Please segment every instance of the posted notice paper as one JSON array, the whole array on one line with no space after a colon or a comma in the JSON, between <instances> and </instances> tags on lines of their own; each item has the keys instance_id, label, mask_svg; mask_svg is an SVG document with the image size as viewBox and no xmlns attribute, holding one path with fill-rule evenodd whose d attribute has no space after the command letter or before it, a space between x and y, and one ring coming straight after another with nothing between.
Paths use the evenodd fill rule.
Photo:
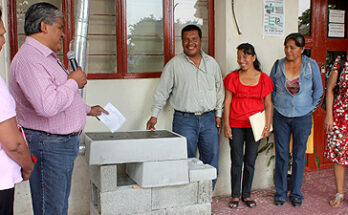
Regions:
<instances>
[{"instance_id":1,"label":"posted notice paper","mask_svg":"<svg viewBox=\"0 0 348 215\"><path fill-rule=\"evenodd\" d=\"M112 133L119 129L126 120L126 118L120 113L116 107L115 107L110 103L109 103L103 108L110 113L109 114L109 115L102 113L103 114L97 117L109 128Z\"/></svg>"}]
</instances>

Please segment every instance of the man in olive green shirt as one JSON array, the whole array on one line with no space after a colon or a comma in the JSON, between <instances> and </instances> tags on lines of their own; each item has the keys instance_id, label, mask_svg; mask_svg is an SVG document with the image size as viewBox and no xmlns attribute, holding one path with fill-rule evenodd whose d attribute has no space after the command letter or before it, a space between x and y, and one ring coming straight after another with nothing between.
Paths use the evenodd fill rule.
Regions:
<instances>
[{"instance_id":1,"label":"man in olive green shirt","mask_svg":"<svg viewBox=\"0 0 348 215\"><path fill-rule=\"evenodd\" d=\"M173 121L173 131L186 137L187 141L188 157L196 157L196 149L198 145L200 160L213 166L218 170L218 164L219 144L218 135L221 129L221 120L224 97L224 91L222 78L220 69L215 59L201 51L202 35L200 28L194 25L189 25L182 29L182 42L184 53L176 56L167 63L163 70L159 84L154 93L152 111L152 115L147 124L147 130L154 130L158 115L165 105L168 98L170 104L175 110ZM213 180L213 187L215 187L216 180Z\"/></svg>"}]
</instances>

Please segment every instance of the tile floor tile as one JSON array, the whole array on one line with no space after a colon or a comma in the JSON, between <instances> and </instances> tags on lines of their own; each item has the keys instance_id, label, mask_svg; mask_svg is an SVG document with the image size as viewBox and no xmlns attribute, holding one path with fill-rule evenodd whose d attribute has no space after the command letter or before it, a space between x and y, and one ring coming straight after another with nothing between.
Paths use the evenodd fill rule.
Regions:
<instances>
[{"instance_id":1,"label":"tile floor tile","mask_svg":"<svg viewBox=\"0 0 348 215\"><path fill-rule=\"evenodd\" d=\"M326 215L330 214L341 215L348 215L348 170L346 170L345 179L345 187L344 191L346 198L338 208L332 208L328 202L335 194L335 184L334 180L333 169L326 169L324 170L314 171L305 173L302 189L302 192L305 198L301 208L294 208L289 200L282 206L278 207L273 204L273 197L275 193L274 188L252 191L252 198L257 202L257 207L253 208L249 208L241 201L238 209L232 209L228 207L228 203L230 200L230 196L214 197L212 203L212 215L227 215L231 214L236 215L274 215L272 214L281 215Z\"/></svg>"}]
</instances>

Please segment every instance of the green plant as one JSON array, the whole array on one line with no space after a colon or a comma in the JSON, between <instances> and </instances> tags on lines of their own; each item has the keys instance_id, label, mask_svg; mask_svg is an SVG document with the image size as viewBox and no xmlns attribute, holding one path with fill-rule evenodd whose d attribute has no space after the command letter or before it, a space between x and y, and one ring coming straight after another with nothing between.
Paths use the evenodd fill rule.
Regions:
<instances>
[{"instance_id":1,"label":"green plant","mask_svg":"<svg viewBox=\"0 0 348 215\"><path fill-rule=\"evenodd\" d=\"M308 9L304 11L301 16L298 17L298 26L299 32L306 36L308 36L310 35L310 31L311 15L311 11L312 10Z\"/></svg>"},{"instance_id":2,"label":"green plant","mask_svg":"<svg viewBox=\"0 0 348 215\"><path fill-rule=\"evenodd\" d=\"M271 151L273 151L274 147L274 142L272 141L270 141L270 137L267 137L266 142L258 151L258 154L261 153L265 152L266 154L266 155ZM314 149L315 161L316 165L320 171L320 159L317 154L315 150ZM290 170L292 166L292 153L289 153L289 158L288 169ZM267 163L267 167L269 167L272 161L273 160L275 159L275 155L274 154L270 156ZM307 158L306 160L306 166L307 164Z\"/></svg>"},{"instance_id":3,"label":"green plant","mask_svg":"<svg viewBox=\"0 0 348 215\"><path fill-rule=\"evenodd\" d=\"M316 165L320 171L320 159L317 154L315 150L314 149L315 161Z\"/></svg>"},{"instance_id":4,"label":"green plant","mask_svg":"<svg viewBox=\"0 0 348 215\"><path fill-rule=\"evenodd\" d=\"M258 154L261 153L265 152L266 154L266 155L271 151L273 151L274 145L274 143L270 141L270 137L267 137L266 142L266 144L261 147L258 151ZM271 161L275 159L275 155L271 155L271 156L268 161L267 163L267 167L269 167L271 163Z\"/></svg>"}]
</instances>

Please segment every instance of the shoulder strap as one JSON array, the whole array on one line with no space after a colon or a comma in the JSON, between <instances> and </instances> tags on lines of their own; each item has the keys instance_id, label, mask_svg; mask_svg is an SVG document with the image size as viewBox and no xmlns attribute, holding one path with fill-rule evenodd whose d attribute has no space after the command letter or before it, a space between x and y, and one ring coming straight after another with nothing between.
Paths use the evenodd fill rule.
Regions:
<instances>
[{"instance_id":1,"label":"shoulder strap","mask_svg":"<svg viewBox=\"0 0 348 215\"><path fill-rule=\"evenodd\" d=\"M278 58L275 63L275 73L274 74L278 73L277 72L277 69L279 60Z\"/></svg>"}]
</instances>

